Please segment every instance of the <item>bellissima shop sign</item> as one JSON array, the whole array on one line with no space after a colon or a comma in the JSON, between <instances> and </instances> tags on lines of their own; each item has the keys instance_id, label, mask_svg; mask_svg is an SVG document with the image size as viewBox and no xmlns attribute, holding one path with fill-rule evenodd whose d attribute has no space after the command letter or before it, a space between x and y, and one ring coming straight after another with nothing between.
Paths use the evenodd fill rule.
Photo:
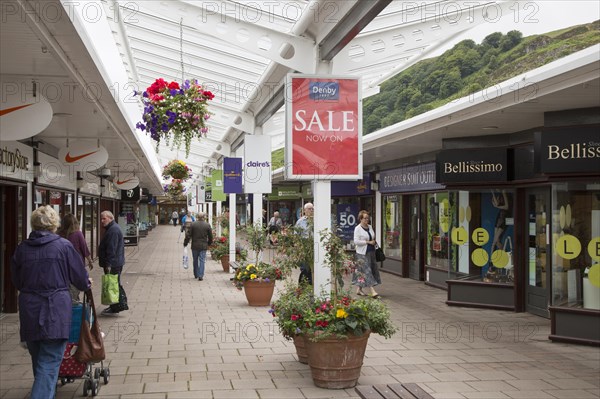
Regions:
<instances>
[{"instance_id":1,"label":"bellissima shop sign","mask_svg":"<svg viewBox=\"0 0 600 399\"><path fill-rule=\"evenodd\" d=\"M437 182L442 183L507 181L509 176L508 171L508 157L506 148L485 148L481 149L457 150L446 150L441 152L436 156Z\"/></svg>"},{"instance_id":2,"label":"bellissima shop sign","mask_svg":"<svg viewBox=\"0 0 600 399\"><path fill-rule=\"evenodd\" d=\"M600 125L577 127L569 127L542 131L535 134L535 163L537 171L548 174L555 173L571 173L575 172L586 173L598 173L600 170Z\"/></svg>"}]
</instances>

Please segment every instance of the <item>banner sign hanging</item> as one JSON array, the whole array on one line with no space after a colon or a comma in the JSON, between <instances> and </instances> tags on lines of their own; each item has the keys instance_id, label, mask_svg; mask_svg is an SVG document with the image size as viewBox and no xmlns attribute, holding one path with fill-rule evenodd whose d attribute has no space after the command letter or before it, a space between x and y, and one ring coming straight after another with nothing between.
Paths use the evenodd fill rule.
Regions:
<instances>
[{"instance_id":1,"label":"banner sign hanging","mask_svg":"<svg viewBox=\"0 0 600 399\"><path fill-rule=\"evenodd\" d=\"M211 175L212 183L212 201L226 201L227 198L223 190L223 170L213 170Z\"/></svg>"},{"instance_id":2,"label":"banner sign hanging","mask_svg":"<svg viewBox=\"0 0 600 399\"><path fill-rule=\"evenodd\" d=\"M204 182L203 181L199 181L196 187L196 204L198 204L206 202L206 187Z\"/></svg>"},{"instance_id":3,"label":"banner sign hanging","mask_svg":"<svg viewBox=\"0 0 600 399\"><path fill-rule=\"evenodd\" d=\"M244 140L244 193L270 193L272 190L272 181L271 136L261 135L245 135Z\"/></svg>"},{"instance_id":4,"label":"banner sign hanging","mask_svg":"<svg viewBox=\"0 0 600 399\"><path fill-rule=\"evenodd\" d=\"M242 180L242 158L231 158L225 157L223 165L223 189L224 193L229 194L233 193L235 194L239 194L243 193Z\"/></svg>"},{"instance_id":5,"label":"banner sign hanging","mask_svg":"<svg viewBox=\"0 0 600 399\"><path fill-rule=\"evenodd\" d=\"M331 180L349 180L362 178L362 102L360 92L360 80L354 77L322 76L295 74L288 74L286 84L286 134L285 175L286 179L312 180L316 179Z\"/></svg>"}]
</instances>

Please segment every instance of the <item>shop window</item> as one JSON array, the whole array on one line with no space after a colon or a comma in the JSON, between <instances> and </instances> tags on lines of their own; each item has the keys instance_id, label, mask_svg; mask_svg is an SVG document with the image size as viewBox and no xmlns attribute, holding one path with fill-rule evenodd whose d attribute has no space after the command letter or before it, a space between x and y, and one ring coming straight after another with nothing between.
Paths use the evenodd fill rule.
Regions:
<instances>
[{"instance_id":1,"label":"shop window","mask_svg":"<svg viewBox=\"0 0 600 399\"><path fill-rule=\"evenodd\" d=\"M449 271L451 277L458 275L473 280L494 283L514 284L513 254L514 232L514 219L513 214L514 194L511 190L502 190L468 191L450 192L448 200L449 217L451 221L450 236L451 247L448 254L450 267ZM444 211L444 221L447 213Z\"/></svg>"},{"instance_id":2,"label":"shop window","mask_svg":"<svg viewBox=\"0 0 600 399\"><path fill-rule=\"evenodd\" d=\"M551 221L552 237L552 305L559 306L580 307L600 310L600 182L595 184L573 183L553 185L552 198L552 217Z\"/></svg>"},{"instance_id":3,"label":"shop window","mask_svg":"<svg viewBox=\"0 0 600 399\"><path fill-rule=\"evenodd\" d=\"M41 206L46 205L48 204L47 199L47 190L38 188L35 189L34 200L34 208L37 208Z\"/></svg>"},{"instance_id":4,"label":"shop window","mask_svg":"<svg viewBox=\"0 0 600 399\"><path fill-rule=\"evenodd\" d=\"M49 203L57 213L59 215L63 215L62 212L62 193L63 192L50 190L49 193Z\"/></svg>"},{"instance_id":5,"label":"shop window","mask_svg":"<svg viewBox=\"0 0 600 399\"><path fill-rule=\"evenodd\" d=\"M455 201L450 202L450 194L446 192L427 194L427 236L426 265L432 267L448 270L450 255L452 246L450 244L450 227L452 223L452 218L456 211Z\"/></svg>"},{"instance_id":6,"label":"shop window","mask_svg":"<svg viewBox=\"0 0 600 399\"><path fill-rule=\"evenodd\" d=\"M383 220L383 233L384 237L382 246L387 257L392 257L401 258L402 248L402 196L396 195L391 195L383 197L383 207L384 211Z\"/></svg>"}]
</instances>

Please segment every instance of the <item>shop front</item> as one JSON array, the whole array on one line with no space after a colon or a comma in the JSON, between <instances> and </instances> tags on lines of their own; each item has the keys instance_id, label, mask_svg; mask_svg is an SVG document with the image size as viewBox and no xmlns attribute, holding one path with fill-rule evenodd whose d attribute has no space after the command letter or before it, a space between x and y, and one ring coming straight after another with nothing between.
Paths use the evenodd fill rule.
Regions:
<instances>
[{"instance_id":1,"label":"shop front","mask_svg":"<svg viewBox=\"0 0 600 399\"><path fill-rule=\"evenodd\" d=\"M529 246L526 258L528 266L526 276L526 299L541 285L545 287L551 322L551 340L600 345L600 125L547 128L535 135L534 149L536 170L553 181L550 187L527 193ZM527 310L532 310L528 299Z\"/></svg>"},{"instance_id":2,"label":"shop front","mask_svg":"<svg viewBox=\"0 0 600 399\"><path fill-rule=\"evenodd\" d=\"M416 280L424 280L429 274L425 270L436 270L439 264L443 264L448 261L447 256L442 255L448 251L441 243L448 235L447 231L440 230L440 223L433 223L438 220L438 212L445 212L444 206L447 202L447 194L443 185L436 183L436 177L435 162L407 165L396 169L381 171L379 177L379 190L382 195L382 247L387 257L383 264L383 270ZM443 284L444 279L435 279L432 272L432 281L440 280ZM427 229L423 228L427 223Z\"/></svg>"},{"instance_id":3,"label":"shop front","mask_svg":"<svg viewBox=\"0 0 600 399\"><path fill-rule=\"evenodd\" d=\"M507 185L514 174L512 150L506 147L444 150L437 154L436 161L438 183L445 184L448 189L448 206L439 222L448 232L448 258L446 274L448 291L448 305L485 307L509 310L515 310L515 272L519 266L515 265L516 253L521 249L515 233L520 225L515 216L521 209L518 204L515 187Z\"/></svg>"},{"instance_id":4,"label":"shop front","mask_svg":"<svg viewBox=\"0 0 600 399\"><path fill-rule=\"evenodd\" d=\"M17 313L17 289L12 285L10 264L12 255L20 242L27 237L28 231L30 231L28 216L31 212L32 194L32 185L34 178L34 159L33 148L15 141L0 141L0 313Z\"/></svg>"},{"instance_id":5,"label":"shop front","mask_svg":"<svg viewBox=\"0 0 600 399\"><path fill-rule=\"evenodd\" d=\"M527 312L551 319L552 340L600 345L600 141L598 137L599 125L549 128L526 134L531 140L513 148L489 148L474 150L443 150L437 157L438 181L449 188L450 249L448 267L448 305L483 307Z\"/></svg>"}]
</instances>

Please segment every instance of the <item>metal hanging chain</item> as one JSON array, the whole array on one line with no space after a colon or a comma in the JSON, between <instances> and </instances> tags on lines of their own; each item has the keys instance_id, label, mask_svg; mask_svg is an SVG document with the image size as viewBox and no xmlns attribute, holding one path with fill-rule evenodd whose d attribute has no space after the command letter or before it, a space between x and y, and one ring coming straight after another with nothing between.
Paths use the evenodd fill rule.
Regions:
<instances>
[{"instance_id":1,"label":"metal hanging chain","mask_svg":"<svg viewBox=\"0 0 600 399\"><path fill-rule=\"evenodd\" d=\"M180 58L181 70L182 78L181 82L183 85L184 81L184 69L183 50L183 17L182 19L181 17L179 26L180 28Z\"/></svg>"}]
</instances>

